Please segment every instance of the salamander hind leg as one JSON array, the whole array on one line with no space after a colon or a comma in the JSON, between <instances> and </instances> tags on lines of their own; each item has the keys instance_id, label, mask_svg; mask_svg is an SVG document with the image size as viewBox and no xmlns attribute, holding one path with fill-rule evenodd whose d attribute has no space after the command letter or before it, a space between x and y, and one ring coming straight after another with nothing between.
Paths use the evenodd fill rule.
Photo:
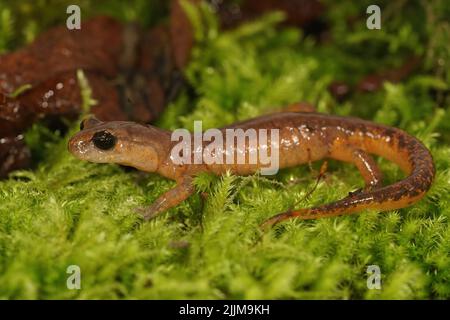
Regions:
<instances>
[{"instance_id":1,"label":"salamander hind leg","mask_svg":"<svg viewBox=\"0 0 450 320\"><path fill-rule=\"evenodd\" d=\"M365 182L365 189L369 190L381 187L382 185L383 176L381 171L372 156L360 149L354 149L352 154L353 162L358 169L362 176Z\"/></svg>"},{"instance_id":2,"label":"salamander hind leg","mask_svg":"<svg viewBox=\"0 0 450 320\"><path fill-rule=\"evenodd\" d=\"M180 181L178 183L175 187L161 195L154 203L147 208L141 208L137 209L138 213L142 214L142 215L146 221L169 209L176 206L185 200L191 195L195 192L191 177L187 177Z\"/></svg>"},{"instance_id":3,"label":"salamander hind leg","mask_svg":"<svg viewBox=\"0 0 450 320\"><path fill-rule=\"evenodd\" d=\"M346 162L353 163L357 168L365 182L365 191L372 190L382 186L382 182L383 178L382 173L372 156L371 156L363 150L352 145L341 145L334 148L331 152L330 157L337 160Z\"/></svg>"},{"instance_id":4,"label":"salamander hind leg","mask_svg":"<svg viewBox=\"0 0 450 320\"><path fill-rule=\"evenodd\" d=\"M362 150L351 146L342 146L336 151L331 153L331 158L342 161L353 163L359 170L365 182L365 188L356 192L352 192L344 199L328 204L313 208L307 208L287 211L274 216L265 221L262 225L263 230L278 223L289 219L296 218L304 220L335 216L354 213L361 210L366 202L370 200L370 191L374 190L382 186L382 174L374 160L371 156Z\"/></svg>"}]
</instances>

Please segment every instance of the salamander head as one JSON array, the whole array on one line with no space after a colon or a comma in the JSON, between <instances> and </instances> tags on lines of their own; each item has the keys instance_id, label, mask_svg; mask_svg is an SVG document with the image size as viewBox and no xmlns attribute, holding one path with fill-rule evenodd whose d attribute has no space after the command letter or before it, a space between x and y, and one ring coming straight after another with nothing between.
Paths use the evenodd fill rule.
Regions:
<instances>
[{"instance_id":1,"label":"salamander head","mask_svg":"<svg viewBox=\"0 0 450 320\"><path fill-rule=\"evenodd\" d=\"M80 127L81 131L76 134L69 140L68 149L74 156L80 159L96 163L115 163L127 166L131 166L143 171L152 172L156 171L158 167L160 158L164 151L165 131L153 127L141 125L133 122L116 121L106 122L102 122L94 118L88 118L81 123Z\"/></svg>"}]
</instances>

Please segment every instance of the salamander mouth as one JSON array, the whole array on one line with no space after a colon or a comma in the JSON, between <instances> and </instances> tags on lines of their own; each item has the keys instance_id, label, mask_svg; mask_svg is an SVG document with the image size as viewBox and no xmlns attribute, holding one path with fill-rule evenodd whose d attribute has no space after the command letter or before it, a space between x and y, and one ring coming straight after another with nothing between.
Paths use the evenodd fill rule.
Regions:
<instances>
[{"instance_id":1,"label":"salamander mouth","mask_svg":"<svg viewBox=\"0 0 450 320\"><path fill-rule=\"evenodd\" d=\"M85 142L84 140L80 139L75 136L70 139L68 144L68 148L69 152L75 156L80 159L84 159L87 154L89 151L89 142Z\"/></svg>"}]
</instances>

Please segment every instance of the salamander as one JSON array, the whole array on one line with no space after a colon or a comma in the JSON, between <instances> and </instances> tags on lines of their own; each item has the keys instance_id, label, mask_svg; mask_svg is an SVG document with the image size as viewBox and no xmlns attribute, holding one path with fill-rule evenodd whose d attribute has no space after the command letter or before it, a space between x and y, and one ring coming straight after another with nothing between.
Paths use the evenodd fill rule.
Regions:
<instances>
[{"instance_id":1,"label":"salamander","mask_svg":"<svg viewBox=\"0 0 450 320\"><path fill-rule=\"evenodd\" d=\"M402 130L357 118L307 112L284 112L265 115L219 129L223 132L227 129L278 129L279 140L257 147L270 149L276 146L279 151L279 168L286 168L324 159L333 159L354 164L361 174L366 186L357 192L351 192L343 199L315 207L292 210L278 214L264 222L263 226L270 226L290 218L311 219L351 214L368 209L383 211L398 209L412 205L423 197L431 186L435 175L435 168L432 156L429 151L419 140ZM141 211L145 219L151 218L182 202L195 192L193 177L200 172L208 172L219 175L229 171L237 175L248 175L256 172L262 168L261 162L253 163L246 162L239 164L203 164L176 163L173 158L171 152L177 142L171 139L172 132L152 126L122 121L102 122L94 118L88 118L81 123L81 131L75 134L68 143L68 149L77 158L96 163L113 163L133 167L146 172L155 172L177 183L175 187L162 195L150 206ZM406 178L385 187L382 182L382 174L371 154L383 157L397 164L406 174ZM249 155L249 145L238 146L237 142L232 147ZM227 151L218 149L214 156L221 156Z\"/></svg>"}]
</instances>

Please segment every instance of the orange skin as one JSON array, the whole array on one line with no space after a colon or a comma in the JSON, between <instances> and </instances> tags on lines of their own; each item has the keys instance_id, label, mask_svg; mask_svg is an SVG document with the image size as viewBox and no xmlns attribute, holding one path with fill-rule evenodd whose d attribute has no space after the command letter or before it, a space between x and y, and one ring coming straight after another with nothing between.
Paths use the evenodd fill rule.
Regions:
<instances>
[{"instance_id":1,"label":"orange skin","mask_svg":"<svg viewBox=\"0 0 450 320\"><path fill-rule=\"evenodd\" d=\"M266 221L263 225L269 226L290 218L312 219L356 213L368 209L384 211L407 207L421 199L429 189L434 179L435 169L432 157L427 148L418 140L402 130L355 118L334 116L316 113L305 107L305 112L284 112L263 116L222 128L263 129L279 129L279 167L283 168L296 166L327 158L353 163L362 175L366 185L364 189L350 194L341 200L316 207L290 211L279 214ZM170 152L178 141L171 142L171 132L151 126L146 126L131 122L118 121L104 122L91 118L82 122L82 130L70 139L68 147L70 152L79 159L100 163L115 163L136 168L148 172L155 172L178 183L175 187L162 195L149 207L143 210L144 219L148 219L179 204L195 192L192 182L193 177L200 172L209 172L219 175L229 171L238 175L248 175L256 172L263 167L259 164L189 164L175 165L171 159ZM389 186L382 186L382 174L370 154L379 155L397 164L408 176L404 179ZM114 136L114 145L107 150L99 149L93 142L94 135L104 135L105 131L109 137ZM248 156L247 144L244 150Z\"/></svg>"}]
</instances>

